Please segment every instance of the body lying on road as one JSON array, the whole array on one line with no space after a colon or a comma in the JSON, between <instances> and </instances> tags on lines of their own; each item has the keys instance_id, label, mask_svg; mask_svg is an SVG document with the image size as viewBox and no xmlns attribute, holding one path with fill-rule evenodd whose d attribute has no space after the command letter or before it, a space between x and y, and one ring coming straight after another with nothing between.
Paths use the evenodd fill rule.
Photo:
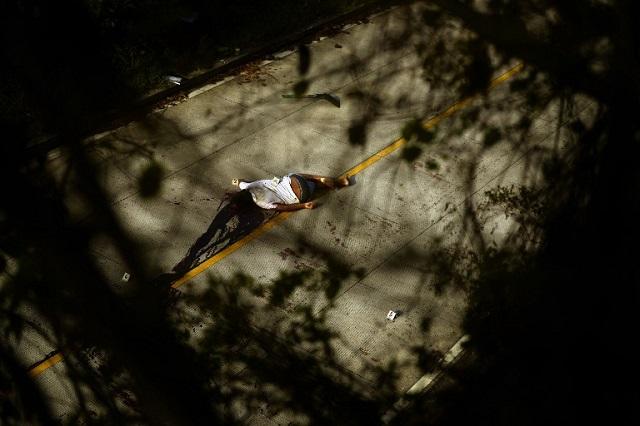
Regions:
<instances>
[{"instance_id":1,"label":"body lying on road","mask_svg":"<svg viewBox=\"0 0 640 426\"><path fill-rule=\"evenodd\" d=\"M264 209L272 209L278 211L293 211L301 209L311 209L316 207L316 203L310 200L317 188L328 189L335 189L349 185L349 181L347 177L335 178L305 174L297 174L291 173L280 178L276 177L272 179L259 180L251 182L240 179L235 179L231 182L240 188L240 190L249 192L255 204Z\"/></svg>"},{"instance_id":2,"label":"body lying on road","mask_svg":"<svg viewBox=\"0 0 640 426\"><path fill-rule=\"evenodd\" d=\"M282 177L264 180L248 181L241 179L233 179L232 183L241 190L227 195L224 206L221 205L208 228L189 249L187 253L173 269L174 273L183 274L210 258L252 231L275 215L279 211L290 211L315 208L317 204L311 200L313 196L322 190L338 189L349 185L351 181L347 177L335 178L305 174L291 174Z\"/></svg>"}]
</instances>

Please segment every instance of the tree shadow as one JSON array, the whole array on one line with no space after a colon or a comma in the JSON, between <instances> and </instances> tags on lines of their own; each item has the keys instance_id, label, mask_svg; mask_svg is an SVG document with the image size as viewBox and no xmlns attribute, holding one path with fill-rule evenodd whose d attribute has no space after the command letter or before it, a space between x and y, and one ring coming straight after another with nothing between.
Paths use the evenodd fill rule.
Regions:
<instances>
[{"instance_id":1,"label":"tree shadow","mask_svg":"<svg viewBox=\"0 0 640 426\"><path fill-rule=\"evenodd\" d=\"M41 167L42 158L26 158L16 150L3 157L2 178L22 194L2 204L2 296L1 330L9 337L29 329L32 318L14 314L25 306L36 311L48 327L31 327L62 348L72 342L85 348L70 356L61 376L69 380L75 414L69 421L194 424L204 421L258 421L289 412L303 424L377 424L380 414L400 396L399 376L407 369L431 373L442 355L428 347L436 323L427 305L449 291L465 292L468 303L461 328L471 336L463 362L448 370L433 394L422 397L397 422L449 424L472 423L542 424L562 402L564 419L586 419L594 411L600 421L624 416L631 400L620 384L636 364L631 351L620 351L616 344L629 340L638 282L633 251L625 248L637 240L638 122L622 101L637 102L637 85L622 78L623 54L604 73L595 61L610 57L607 44L593 39L602 35L599 23L611 24L611 10L595 20L607 6L572 7L539 2L487 2L487 14L464 2L438 2L449 15L428 5L406 12L414 24L430 27L430 35L418 46L424 77L439 87L450 86L455 96L481 92L480 103L457 115L447 129L425 134L411 122L404 133L410 148L403 159L414 164L423 157L428 176L436 175L437 163L461 171L460 180L449 177L446 196L456 197L454 208L443 207L449 221L420 246L407 242L397 261L374 265L390 276L414 268L416 285L388 279L383 289L410 288L402 318L420 314L418 337L406 343L417 357L380 363L363 352L357 341L372 339L379 330L352 339L339 335L333 315L346 283L361 279L348 263L304 239L304 229L286 235L319 257L317 272L286 269L268 283L242 274L210 280L202 294L181 294L167 307L165 293L149 290L145 254L123 228L72 128L80 102L64 110L37 91L30 93L53 124L60 116L66 120L61 129L79 172L78 191L99 214L97 220L80 224L70 221L65 191ZM235 202L228 201L174 269L183 274L272 218L239 193ZM53 415L46 408L49 396L33 386L19 364L12 339L0 343L3 421L32 411L47 424ZM100 234L107 234L140 280L125 289L126 299L116 292L88 249L88 242ZM381 109L380 96L373 94L344 128L344 143L366 145L381 114L392 117L397 111ZM488 90L491 69L507 65L513 56L524 58L536 67L509 87L523 98L490 96ZM216 124L188 133L167 119L150 125L168 144L181 137L188 144L221 128ZM585 92L601 102L595 121L576 120L574 97ZM521 164L522 187L509 185L505 170L483 176L497 152L505 165ZM532 115L539 110L548 115L541 125L554 129L546 143L534 139ZM400 25L387 42L393 49L403 45L413 27ZM123 154L138 153L147 159L152 153L133 139L123 141ZM401 226L423 234L434 224L421 219L405 219ZM392 212L391 188L399 178L393 172L382 204L385 215ZM535 20L543 16L539 39L523 33ZM346 69L363 74L355 62L330 67L328 75ZM605 364L610 373L593 378L593 367ZM380 90L393 70L374 81L373 90ZM505 113L516 110L528 119L512 122ZM346 236L360 211L353 209L348 217ZM355 304L362 308L371 296L371 288ZM623 17L629 4L614 3ZM397 236L381 230L372 239ZM495 232L486 223L491 220L503 225ZM568 150L560 146L567 137L573 139ZM37 73L24 79L26 83L38 82ZM583 405L564 403L581 396ZM427 110L440 101L425 100ZM574 40L586 49L572 49ZM217 116L223 126L228 115ZM615 352L618 362L607 362Z\"/></svg>"}]
</instances>

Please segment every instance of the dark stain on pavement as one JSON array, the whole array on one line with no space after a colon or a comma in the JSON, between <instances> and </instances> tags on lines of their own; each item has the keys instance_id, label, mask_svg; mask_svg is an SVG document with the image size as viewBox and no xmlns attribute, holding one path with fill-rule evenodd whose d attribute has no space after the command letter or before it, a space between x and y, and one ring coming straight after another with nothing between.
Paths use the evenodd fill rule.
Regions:
<instances>
[{"instance_id":1,"label":"dark stain on pavement","mask_svg":"<svg viewBox=\"0 0 640 426\"><path fill-rule=\"evenodd\" d=\"M285 248L285 249L279 252L279 256L284 260L286 260L289 256L300 257L295 251L290 248Z\"/></svg>"},{"instance_id":2,"label":"dark stain on pavement","mask_svg":"<svg viewBox=\"0 0 640 426\"><path fill-rule=\"evenodd\" d=\"M335 235L336 229L337 229L336 225L333 224L329 221L327 221L327 225L329 226L329 233L330 231L331 235Z\"/></svg>"},{"instance_id":3,"label":"dark stain on pavement","mask_svg":"<svg viewBox=\"0 0 640 426\"><path fill-rule=\"evenodd\" d=\"M300 249L301 253L299 253L294 250L290 248L286 248L278 253L283 260L287 260L290 256L292 259L294 268L301 271L306 270L314 269L314 267L308 263L303 260L302 256L304 249ZM306 259L309 261L312 259Z\"/></svg>"}]
</instances>

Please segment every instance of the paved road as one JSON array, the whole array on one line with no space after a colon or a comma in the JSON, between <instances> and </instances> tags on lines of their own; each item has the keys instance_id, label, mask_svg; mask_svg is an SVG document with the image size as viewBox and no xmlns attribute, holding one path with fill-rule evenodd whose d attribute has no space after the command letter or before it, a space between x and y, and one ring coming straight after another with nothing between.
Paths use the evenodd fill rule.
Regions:
<instances>
[{"instance_id":1,"label":"paved road","mask_svg":"<svg viewBox=\"0 0 640 426\"><path fill-rule=\"evenodd\" d=\"M316 313L326 310L328 327L338 336L332 343L339 363L373 387L375 367L399 361L398 390L405 392L424 374L415 365L412 347L419 345L445 353L462 336L461 324L466 308L465 290L459 286L440 288L434 254L438 250L473 250L476 246L463 209L467 204L482 205L486 191L499 185L535 185L541 181L540 156L560 147L571 146L561 130L569 116L559 115L560 105L552 102L542 110L532 110L504 84L471 102L460 105L461 110L450 117L438 115L461 99L448 86L432 82L421 71L421 56L413 45L431 38L433 31L419 23L419 15L405 8L395 8L311 45L310 93L331 92L341 97L340 109L323 100L281 98L299 79L297 53L283 52L220 83L200 89L184 101L117 130L91 138L90 143L102 167L101 176L116 209L131 233L143 243L158 273L170 270L209 226L233 177L252 179L281 175L292 171L336 175L362 164L355 177L355 185L323 197L319 209L293 213L180 287L187 294L196 295L206 287L209 272L226 278L241 270L263 284L277 278L281 272L325 268L317 253L330 252L363 273L350 276L342 285L332 305L322 291L298 291L281 310L253 318L257 327L269 327L294 316L296 306L311 303ZM373 165L365 161L398 138L410 118L442 117L432 129L437 142L411 163L401 159L402 148L388 153ZM166 172L161 195L148 201L137 194L136 178L149 159L126 153L133 144L149 148ZM64 381L65 362L59 362L35 378L51 392L56 411L63 416L74 404L70 385ZM513 230L513 222L500 211L483 214L480 232L486 242L500 245ZM115 252L106 242L97 241L94 250L107 274L118 287L125 269ZM525 116L534 123L525 135L505 131L500 140L488 147L484 143L487 123L504 130ZM30 365L55 348L34 336L22 343L25 365ZM349 144L349 128L367 118L366 144ZM248 423L286 423L287 413L255 413ZM588 99L577 99L574 112L588 120L594 106ZM495 77L517 64L513 61L503 63L495 56ZM60 170L66 159L51 154L50 169ZM79 219L89 214L80 203L70 204ZM464 37L465 33L452 23L448 38ZM390 309L401 312L394 322L384 319ZM319 250L301 250L300 239ZM120 154L100 147L107 144L121 148ZM477 111L476 119L470 122L464 111ZM431 323L426 332L420 327L426 317ZM539 152L534 162L529 152ZM400 31L413 28L406 36Z\"/></svg>"}]
</instances>

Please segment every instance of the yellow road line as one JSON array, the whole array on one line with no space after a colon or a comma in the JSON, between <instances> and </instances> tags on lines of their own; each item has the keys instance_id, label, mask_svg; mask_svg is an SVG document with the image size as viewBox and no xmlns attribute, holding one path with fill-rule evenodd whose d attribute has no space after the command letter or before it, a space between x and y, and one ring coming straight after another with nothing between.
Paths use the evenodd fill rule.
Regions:
<instances>
[{"instance_id":1,"label":"yellow road line","mask_svg":"<svg viewBox=\"0 0 640 426\"><path fill-rule=\"evenodd\" d=\"M507 71L491 81L490 85L488 87L489 90L505 82L522 71L524 67L524 63L519 63Z\"/></svg>"},{"instance_id":2,"label":"yellow road line","mask_svg":"<svg viewBox=\"0 0 640 426\"><path fill-rule=\"evenodd\" d=\"M400 138L394 142L371 156L359 164L345 172L341 177L349 177L353 176L374 164L391 153L395 151L406 143L406 141L404 138Z\"/></svg>"},{"instance_id":3,"label":"yellow road line","mask_svg":"<svg viewBox=\"0 0 640 426\"><path fill-rule=\"evenodd\" d=\"M240 240L234 243L188 272L183 276L172 283L171 288L178 288L186 283L204 271L282 222L290 216L291 212L283 212L262 225ZM405 145L407 141L403 138L399 138L391 144L380 150L346 172L340 177L347 177L354 176ZM479 95L473 95L457 102L435 116L425 120L421 123L426 130L430 129L446 118L467 106L471 102ZM63 354L59 353L38 364L29 370L29 374L34 377L40 374L63 359ZM523 70L523 65L521 62L491 81L488 87L489 90L505 82Z\"/></svg>"},{"instance_id":4,"label":"yellow road line","mask_svg":"<svg viewBox=\"0 0 640 426\"><path fill-rule=\"evenodd\" d=\"M284 221L290 216L291 212L282 212L257 228L243 238L237 241L212 257L188 272L183 276L172 283L171 288L177 288L183 285L194 277L229 255L247 244L278 224Z\"/></svg>"},{"instance_id":5,"label":"yellow road line","mask_svg":"<svg viewBox=\"0 0 640 426\"><path fill-rule=\"evenodd\" d=\"M28 371L29 376L33 378L41 374L45 371L63 360L63 356L61 352L56 352L54 355L42 361L34 366L30 369Z\"/></svg>"},{"instance_id":6,"label":"yellow road line","mask_svg":"<svg viewBox=\"0 0 640 426\"><path fill-rule=\"evenodd\" d=\"M382 149L365 160L347 171L340 177L348 177L353 176L372 165L393 152L405 145L407 141L401 137L386 147ZM444 119L449 117L460 110L466 107L470 103L478 97L478 95L472 95L455 103L433 117L423 120L422 125L425 130L431 129ZM505 82L523 70L523 64L519 63L491 81L488 87L489 90Z\"/></svg>"}]
</instances>

